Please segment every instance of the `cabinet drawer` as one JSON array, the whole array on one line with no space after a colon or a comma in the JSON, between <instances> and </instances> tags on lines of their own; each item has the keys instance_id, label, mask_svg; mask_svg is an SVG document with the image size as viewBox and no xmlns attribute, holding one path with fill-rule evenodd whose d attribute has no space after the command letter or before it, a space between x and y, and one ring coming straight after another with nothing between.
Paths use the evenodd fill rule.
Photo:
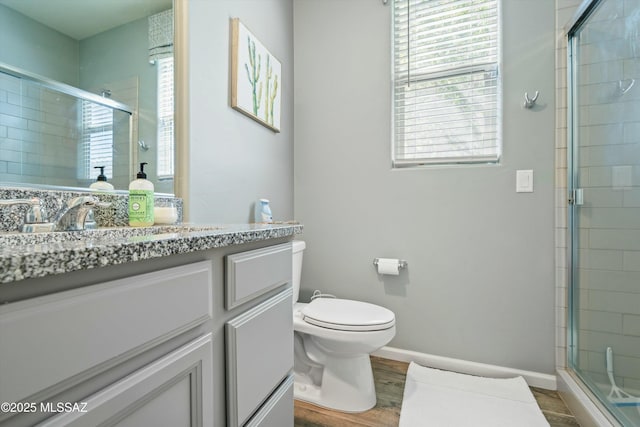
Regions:
<instances>
[{"instance_id":1,"label":"cabinet drawer","mask_svg":"<svg viewBox=\"0 0 640 427\"><path fill-rule=\"evenodd\" d=\"M67 386L104 370L122 360L206 321L212 314L212 280L211 263L204 261L187 265L36 298L0 307L0 401L16 402L65 380Z\"/></svg>"},{"instance_id":2,"label":"cabinet drawer","mask_svg":"<svg viewBox=\"0 0 640 427\"><path fill-rule=\"evenodd\" d=\"M213 425L213 409L210 403L213 399L212 352L212 335L207 334L180 348L84 400L86 412L72 412L62 413L49 419L38 425L42 427L73 427L106 425L131 426L177 426L193 427Z\"/></svg>"},{"instance_id":3,"label":"cabinet drawer","mask_svg":"<svg viewBox=\"0 0 640 427\"><path fill-rule=\"evenodd\" d=\"M226 259L226 274L225 285L226 291L225 308L231 309L244 303L266 292L291 281L292 267L292 260L291 243L281 244L266 248L230 255Z\"/></svg>"},{"instance_id":4,"label":"cabinet drawer","mask_svg":"<svg viewBox=\"0 0 640 427\"><path fill-rule=\"evenodd\" d=\"M293 388L294 382L293 375L290 375L278 388L244 427L293 427L294 423L294 407Z\"/></svg>"},{"instance_id":5,"label":"cabinet drawer","mask_svg":"<svg viewBox=\"0 0 640 427\"><path fill-rule=\"evenodd\" d=\"M228 425L234 427L243 425L271 394L293 368L293 336L292 291L290 287L285 290L232 320L226 324L227 358L227 383Z\"/></svg>"}]
</instances>

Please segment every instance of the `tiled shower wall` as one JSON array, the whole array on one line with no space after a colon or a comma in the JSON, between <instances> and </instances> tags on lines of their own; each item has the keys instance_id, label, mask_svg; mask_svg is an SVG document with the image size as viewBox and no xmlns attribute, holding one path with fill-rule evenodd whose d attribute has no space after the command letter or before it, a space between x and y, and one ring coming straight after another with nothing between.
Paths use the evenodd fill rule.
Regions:
<instances>
[{"instance_id":1,"label":"tiled shower wall","mask_svg":"<svg viewBox=\"0 0 640 427\"><path fill-rule=\"evenodd\" d=\"M0 181L10 182L33 183L67 186L77 186L76 171L77 167L78 103L74 98L54 92L33 84L23 84L20 79L0 72ZM42 177L55 177L44 182Z\"/></svg>"},{"instance_id":2,"label":"tiled shower wall","mask_svg":"<svg viewBox=\"0 0 640 427\"><path fill-rule=\"evenodd\" d=\"M632 53L623 41L629 10L638 3L624 0L605 0L600 13L608 18L615 17L616 22L603 24L608 30L599 31L597 21L592 21L591 30L583 34L581 52L581 80L579 107L581 116L579 165L579 181L584 190L585 203L578 216L580 256L578 260L580 287L578 334L579 367L582 372L606 389L610 386L606 375L605 350L608 345L614 349L614 365L617 384L631 391L640 390L640 127L640 88L633 88L623 97L616 94L617 82L638 75L637 59L640 52ZM557 112L556 177L557 324L557 366L566 367L567 283L567 171L566 167L567 139L567 59L565 24L572 18L581 1L557 0Z\"/></svg>"},{"instance_id":3,"label":"tiled shower wall","mask_svg":"<svg viewBox=\"0 0 640 427\"><path fill-rule=\"evenodd\" d=\"M50 90L39 85L0 72L0 182L49 185L86 188L98 175L97 171L90 171L90 177L78 176L81 129L80 100L74 97ZM131 178L129 159L131 155L129 115L115 110L114 116L113 175L108 178L118 189L126 189ZM129 105L136 112L138 93L138 78L130 78L109 86L114 98ZM137 142L137 115L134 114L132 140Z\"/></svg>"}]
</instances>

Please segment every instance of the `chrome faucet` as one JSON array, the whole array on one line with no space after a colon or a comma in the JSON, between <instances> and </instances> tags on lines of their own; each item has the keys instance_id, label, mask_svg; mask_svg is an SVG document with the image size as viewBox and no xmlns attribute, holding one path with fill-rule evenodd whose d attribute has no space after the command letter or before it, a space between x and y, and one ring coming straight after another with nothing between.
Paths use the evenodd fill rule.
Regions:
<instances>
[{"instance_id":1,"label":"chrome faucet","mask_svg":"<svg viewBox=\"0 0 640 427\"><path fill-rule=\"evenodd\" d=\"M0 206L5 206L28 205L31 207L25 212L24 221L20 231L24 232L46 231L46 226L44 230L38 227L47 224L47 217L45 209L42 207L40 199L36 197L26 199L6 199L0 200Z\"/></svg>"},{"instance_id":2,"label":"chrome faucet","mask_svg":"<svg viewBox=\"0 0 640 427\"><path fill-rule=\"evenodd\" d=\"M77 231L85 229L85 223L87 216L95 206L104 207L109 206L111 203L101 203L97 198L90 196L79 196L66 201L52 222L54 226L52 231Z\"/></svg>"},{"instance_id":3,"label":"chrome faucet","mask_svg":"<svg viewBox=\"0 0 640 427\"><path fill-rule=\"evenodd\" d=\"M91 213L94 207L106 207L111 204L100 202L97 198L90 196L78 196L70 199L64 202L62 207L53 220L49 222L38 198L26 199L16 199L0 200L0 206L10 206L24 204L31 205L25 216L24 223L20 231L27 233L34 232L69 231L79 231L85 229L87 216ZM93 223L95 228L95 221L91 220Z\"/></svg>"}]
</instances>

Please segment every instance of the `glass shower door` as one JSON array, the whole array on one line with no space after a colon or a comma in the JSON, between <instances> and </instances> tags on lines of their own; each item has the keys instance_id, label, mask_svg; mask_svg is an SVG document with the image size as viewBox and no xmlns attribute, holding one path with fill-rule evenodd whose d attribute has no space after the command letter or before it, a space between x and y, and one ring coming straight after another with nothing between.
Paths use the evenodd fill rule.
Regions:
<instances>
[{"instance_id":1,"label":"glass shower door","mask_svg":"<svg viewBox=\"0 0 640 427\"><path fill-rule=\"evenodd\" d=\"M569 108L570 114L569 163L569 218L571 255L569 366L592 391L606 408L625 426L640 426L640 0L603 0L593 2L569 33Z\"/></svg>"}]
</instances>

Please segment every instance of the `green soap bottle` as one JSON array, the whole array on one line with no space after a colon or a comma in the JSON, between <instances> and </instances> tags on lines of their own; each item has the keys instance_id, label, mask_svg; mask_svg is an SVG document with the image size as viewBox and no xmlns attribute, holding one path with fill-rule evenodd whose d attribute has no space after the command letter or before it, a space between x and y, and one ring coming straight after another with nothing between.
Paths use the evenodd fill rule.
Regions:
<instances>
[{"instance_id":1,"label":"green soap bottle","mask_svg":"<svg viewBox=\"0 0 640 427\"><path fill-rule=\"evenodd\" d=\"M147 180L147 176L144 171L144 167L147 163L143 161L140 165L140 170L137 174L136 179L130 183L129 190L129 201L128 205L129 221L129 225L134 227L149 226L154 225L154 187L153 183Z\"/></svg>"}]
</instances>

